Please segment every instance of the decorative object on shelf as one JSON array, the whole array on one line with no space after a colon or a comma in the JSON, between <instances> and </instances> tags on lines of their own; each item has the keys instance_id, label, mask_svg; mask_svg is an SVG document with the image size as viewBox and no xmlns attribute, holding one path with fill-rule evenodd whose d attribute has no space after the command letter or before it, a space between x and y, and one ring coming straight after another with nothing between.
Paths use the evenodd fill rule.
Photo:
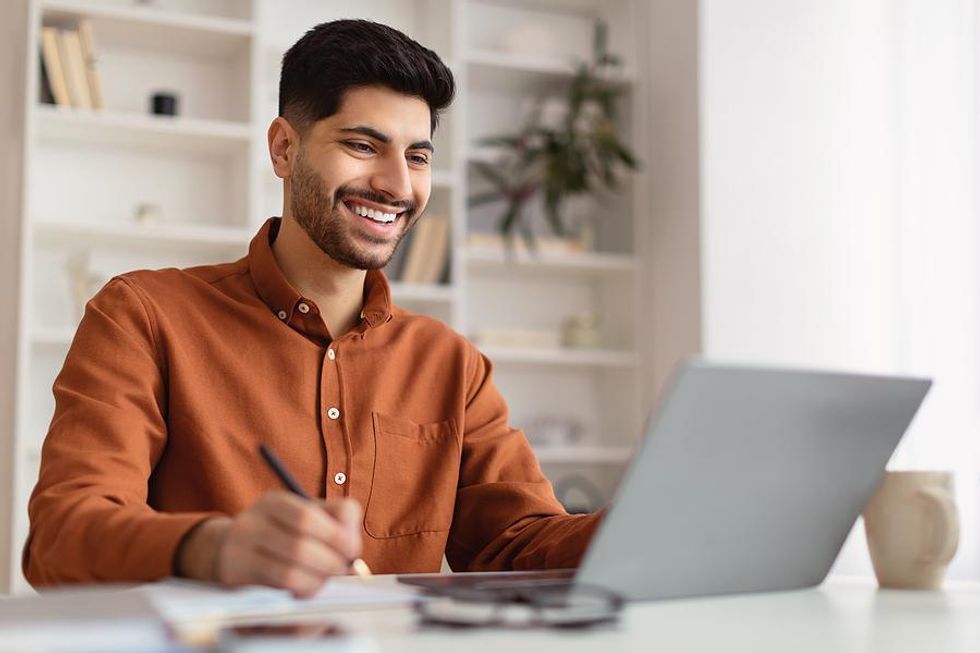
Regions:
<instances>
[{"instance_id":1,"label":"decorative object on shelf","mask_svg":"<svg viewBox=\"0 0 980 653\"><path fill-rule=\"evenodd\" d=\"M569 231L564 210L569 199L576 196L591 195L617 189L621 168L635 169L637 165L634 155L620 139L615 122L615 103L622 91L606 80L612 70L620 67L620 59L606 50L607 33L605 22L596 21L593 44L593 62L581 64L569 87L563 108L545 100L538 103L527 124L519 134L493 136L480 139L479 144L505 153L499 161L472 160L472 167L495 188L491 191L470 196L469 207L504 200L507 206L498 223L500 232L511 242L516 229L533 250L535 237L525 213L529 200L542 193L547 221L556 235L563 236ZM559 127L551 126L559 112L561 116Z\"/></svg>"},{"instance_id":2,"label":"decorative object on shelf","mask_svg":"<svg viewBox=\"0 0 980 653\"><path fill-rule=\"evenodd\" d=\"M597 348L600 341L599 323L598 316L593 311L584 311L568 318L563 322L562 339L562 344L567 347L574 348Z\"/></svg>"},{"instance_id":3,"label":"decorative object on shelf","mask_svg":"<svg viewBox=\"0 0 980 653\"><path fill-rule=\"evenodd\" d=\"M179 96L174 92L156 92L151 97L151 110L154 115L167 116L177 116L179 112Z\"/></svg>"},{"instance_id":4,"label":"decorative object on shelf","mask_svg":"<svg viewBox=\"0 0 980 653\"><path fill-rule=\"evenodd\" d=\"M529 423L526 431L531 442L535 445L551 447L562 447L581 443L584 432L584 426L579 420L564 416L543 416L532 419Z\"/></svg>"},{"instance_id":5,"label":"decorative object on shelf","mask_svg":"<svg viewBox=\"0 0 980 653\"><path fill-rule=\"evenodd\" d=\"M160 221L162 215L162 211L159 205L148 202L141 202L136 207L134 214L134 220L140 224L152 224Z\"/></svg>"},{"instance_id":6,"label":"decorative object on shelf","mask_svg":"<svg viewBox=\"0 0 980 653\"><path fill-rule=\"evenodd\" d=\"M559 478L554 485L554 489L556 496L568 512L572 514L590 513L599 509L604 501L602 492L596 484L582 474L569 474Z\"/></svg>"},{"instance_id":7,"label":"decorative object on shelf","mask_svg":"<svg viewBox=\"0 0 980 653\"><path fill-rule=\"evenodd\" d=\"M93 272L90 268L90 253L87 249L73 253L66 259L65 268L69 278L72 295L75 307L76 318L80 320L84 314L85 306L89 300L107 280L104 276Z\"/></svg>"}]
</instances>

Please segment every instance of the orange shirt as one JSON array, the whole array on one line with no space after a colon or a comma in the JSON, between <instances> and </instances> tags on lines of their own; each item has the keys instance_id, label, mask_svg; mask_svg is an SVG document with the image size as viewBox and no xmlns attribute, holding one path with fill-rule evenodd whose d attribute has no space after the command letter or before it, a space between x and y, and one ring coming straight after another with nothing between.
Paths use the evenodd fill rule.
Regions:
<instances>
[{"instance_id":1,"label":"orange shirt","mask_svg":"<svg viewBox=\"0 0 980 653\"><path fill-rule=\"evenodd\" d=\"M383 272L367 272L362 321L349 332L333 340L316 305L291 286L279 268L270 245L278 231L279 219L270 219L252 241L247 256L233 263L178 270L137 271L114 278L90 301L54 387L56 409L43 449L40 476L29 503L30 531L23 558L24 575L35 586L76 581L149 581L172 575L174 553L183 536L202 519L215 514L234 515L280 484L258 455L258 444L269 443L309 494L356 498L365 508L363 557L376 573L438 571L444 552L453 570L496 570L576 566L599 516L568 516L554 496L523 433L508 426L507 406L493 384L491 363L461 336L438 321L394 307Z\"/></svg>"}]
</instances>

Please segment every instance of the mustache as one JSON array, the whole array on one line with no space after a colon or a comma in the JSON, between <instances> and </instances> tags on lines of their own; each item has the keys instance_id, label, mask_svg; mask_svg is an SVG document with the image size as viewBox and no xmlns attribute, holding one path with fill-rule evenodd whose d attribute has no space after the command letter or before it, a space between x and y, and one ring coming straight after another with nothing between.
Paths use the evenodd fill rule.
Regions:
<instances>
[{"instance_id":1,"label":"mustache","mask_svg":"<svg viewBox=\"0 0 980 653\"><path fill-rule=\"evenodd\" d=\"M359 198L371 202L393 207L404 210L406 218L414 215L417 209L417 203L412 200L407 200L393 201L389 198L379 193L364 189L360 189L346 186L339 186L335 192L335 205L341 202L341 197L346 197Z\"/></svg>"}]
</instances>

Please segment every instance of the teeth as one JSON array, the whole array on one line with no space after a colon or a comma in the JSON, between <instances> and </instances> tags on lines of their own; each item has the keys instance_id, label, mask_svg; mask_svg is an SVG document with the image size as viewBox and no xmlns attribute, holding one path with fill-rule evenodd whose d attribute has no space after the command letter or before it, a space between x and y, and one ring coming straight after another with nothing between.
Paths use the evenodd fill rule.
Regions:
<instances>
[{"instance_id":1,"label":"teeth","mask_svg":"<svg viewBox=\"0 0 980 653\"><path fill-rule=\"evenodd\" d=\"M362 206L354 205L353 208L353 212L360 216L369 218L378 222L388 223L393 222L396 218L396 213L387 213Z\"/></svg>"}]
</instances>

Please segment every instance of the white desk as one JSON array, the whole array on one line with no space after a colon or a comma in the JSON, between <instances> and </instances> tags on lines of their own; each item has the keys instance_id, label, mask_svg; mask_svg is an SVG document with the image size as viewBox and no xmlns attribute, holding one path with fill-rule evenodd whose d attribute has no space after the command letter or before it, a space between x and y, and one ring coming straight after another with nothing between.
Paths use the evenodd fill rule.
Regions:
<instances>
[{"instance_id":1,"label":"white desk","mask_svg":"<svg viewBox=\"0 0 980 653\"><path fill-rule=\"evenodd\" d=\"M410 607L333 611L315 619L338 626L351 635L363 635L365 645L350 650L434 653L506 653L566 651L599 651L603 653L626 651L660 652L697 651L806 653L872 652L893 653L915 652L980 653L980 585L951 585L945 592L916 592L878 591L872 583L836 580L812 590L727 597L639 603L628 605L618 625L589 631L472 629L458 630L419 626ZM381 576L366 582L384 585L396 582L394 578ZM45 628L43 623L34 622L30 628ZM118 618L117 608L104 606ZM340 582L363 582L350 577ZM0 617L4 606L0 600Z\"/></svg>"},{"instance_id":2,"label":"white desk","mask_svg":"<svg viewBox=\"0 0 980 653\"><path fill-rule=\"evenodd\" d=\"M548 653L553 650L618 652L623 651L665 652L690 651L758 652L762 651L835 653L848 651L980 653L980 586L958 586L942 592L879 591L872 583L831 581L817 589L793 592L630 604L618 626L591 631L520 630L514 631L482 629L470 630L420 629L408 608L336 613L329 620L352 633L369 635L376 641L378 651L480 653Z\"/></svg>"}]
</instances>

